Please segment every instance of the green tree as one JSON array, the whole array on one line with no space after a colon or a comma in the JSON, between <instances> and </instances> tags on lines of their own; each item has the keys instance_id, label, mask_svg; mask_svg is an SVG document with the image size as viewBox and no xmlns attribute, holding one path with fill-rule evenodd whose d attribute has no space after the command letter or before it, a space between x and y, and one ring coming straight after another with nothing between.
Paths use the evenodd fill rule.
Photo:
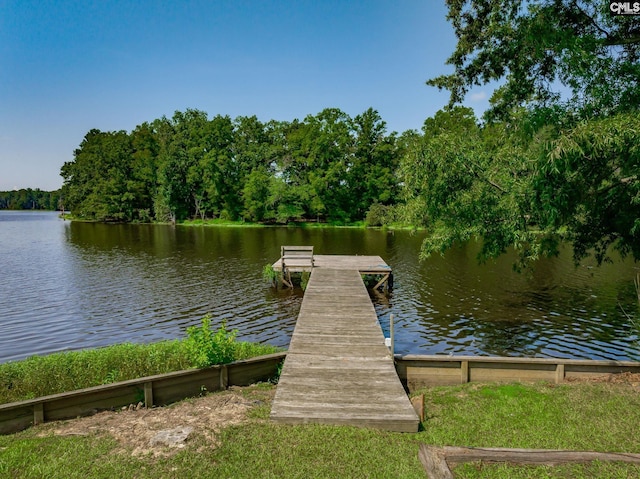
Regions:
<instances>
[{"instance_id":1,"label":"green tree","mask_svg":"<svg viewBox=\"0 0 640 479\"><path fill-rule=\"evenodd\" d=\"M159 131L158 180L158 187L154 203L154 210L156 218L160 221L174 221L188 218L193 202L192 192L187 177L191 166L185 142L187 136L186 127L183 123L183 115L176 112L173 119L169 120L164 117L155 124Z\"/></svg>"},{"instance_id":2,"label":"green tree","mask_svg":"<svg viewBox=\"0 0 640 479\"><path fill-rule=\"evenodd\" d=\"M306 116L304 126L296 131L303 136L291 139L292 146L298 154L297 160L299 170L302 174L299 185L306 185L305 205L304 209L310 217L320 218L325 217L331 220L347 221L351 220L351 212L349 206L349 194L347 178L347 172L352 149L351 120L347 114L336 108L328 108L313 116Z\"/></svg>"},{"instance_id":3,"label":"green tree","mask_svg":"<svg viewBox=\"0 0 640 479\"><path fill-rule=\"evenodd\" d=\"M64 180L63 191L67 207L81 217L103 221L132 221L135 204L135 195L129 188L132 175L131 163L132 147L130 139L126 132L103 132L94 129L87 134L74 154L74 161L65 163L61 171Z\"/></svg>"},{"instance_id":4,"label":"green tree","mask_svg":"<svg viewBox=\"0 0 640 479\"><path fill-rule=\"evenodd\" d=\"M153 200L157 186L157 162L159 150L159 144L153 128L150 124L145 122L134 129L130 134L132 146L131 163L132 174L129 181L128 190L134 195L134 210L133 215L134 219L145 222L150 221L153 207Z\"/></svg>"},{"instance_id":5,"label":"green tree","mask_svg":"<svg viewBox=\"0 0 640 479\"><path fill-rule=\"evenodd\" d=\"M324 205L312 187L309 177L312 172L313 131L310 125L297 119L291 122L280 122L277 126L277 130L273 132L277 151L275 179L270 186L270 202L275 208L277 221L283 223L293 220L301 219L310 211L318 216L324 213ZM309 198L315 203L313 208L308 206Z\"/></svg>"},{"instance_id":6,"label":"green tree","mask_svg":"<svg viewBox=\"0 0 640 479\"><path fill-rule=\"evenodd\" d=\"M607 2L585 0L566 2L547 0L529 2L448 0L449 15L459 41L448 62L454 66L454 73L429 80L428 84L451 91L450 109L425 122L424 136L413 144L403 161L407 205L415 216L425 218L433 230L424 244L424 254L449 247L453 242L475 236L483 238L482 257L499 255L509 246L516 247L524 261L545 254L557 254L560 241L571 241L576 262L593 252L599 262L605 259L610 246L639 259L638 179L640 167L637 158L637 121L640 102L640 20L636 17L616 17L609 14ZM473 125L451 106L462 101L470 86L494 80L505 82L495 92L483 126Z\"/></svg>"},{"instance_id":7,"label":"green tree","mask_svg":"<svg viewBox=\"0 0 640 479\"><path fill-rule=\"evenodd\" d=\"M172 157L174 129L172 122L165 117L153 121L152 126L158 145L157 168L157 181L153 201L153 210L155 221L168 222L176 222L176 209L173 199L174 195L174 174L172 162Z\"/></svg>"},{"instance_id":8,"label":"green tree","mask_svg":"<svg viewBox=\"0 0 640 479\"><path fill-rule=\"evenodd\" d=\"M231 154L231 147L233 136L233 126L229 117L218 115L210 120L205 112L189 109L184 112L176 111L171 120L164 118L156 122L159 149L158 160L158 188L155 200L156 217L160 220L180 220L194 216L204 217L208 215L218 216L224 211L232 216L237 216L241 202L235 199L236 192L233 187L237 174Z\"/></svg>"},{"instance_id":9,"label":"green tree","mask_svg":"<svg viewBox=\"0 0 640 479\"><path fill-rule=\"evenodd\" d=\"M206 151L203 161L204 180L206 184L208 199L208 210L213 216L231 219L237 219L241 216L242 208L242 199L241 195L242 189L240 182L241 175L238 164L233 155L234 129L232 120L227 116L216 115L208 124Z\"/></svg>"},{"instance_id":10,"label":"green tree","mask_svg":"<svg viewBox=\"0 0 640 479\"><path fill-rule=\"evenodd\" d=\"M513 107L531 103L541 106L548 106L557 102L562 88L570 89L572 106L590 115L610 114L616 111L635 110L640 103L640 16L613 16L609 10L609 3L601 0L576 0L570 1L548 0L529 1L519 0L447 0L448 12L447 19L452 23L458 40L456 49L446 62L454 67L454 72L430 79L427 84L451 91L450 106L463 101L470 86L495 81L505 81L494 96L489 117L505 117Z\"/></svg>"},{"instance_id":11,"label":"green tree","mask_svg":"<svg viewBox=\"0 0 640 479\"><path fill-rule=\"evenodd\" d=\"M386 206L394 203L398 185L395 173L399 155L396 135L386 135L386 126L376 111L370 109L353 119L339 109L328 108L301 121L262 123L254 116L231 119L227 116L216 115L210 120L205 112L190 109L137 126L131 133L90 131L76 151L74 160L65 164L60 171L65 181L62 196L66 205L80 216L103 221L177 221L192 217L246 218L252 221L272 221L285 222L307 219L347 221L362 219L372 202Z\"/></svg>"},{"instance_id":12,"label":"green tree","mask_svg":"<svg viewBox=\"0 0 640 479\"><path fill-rule=\"evenodd\" d=\"M0 209L25 210L31 209L44 210L57 210L60 193L58 190L49 192L38 189L27 188L18 190L0 192Z\"/></svg>"},{"instance_id":13,"label":"green tree","mask_svg":"<svg viewBox=\"0 0 640 479\"><path fill-rule=\"evenodd\" d=\"M484 238L481 259L501 254L509 246L519 241L531 241L529 237L522 237L528 230L526 203L520 197L522 178L527 178L522 165L526 163L514 148L506 154L489 144L470 109L457 107L451 110L438 112L435 117L426 121L423 129L424 135L418 138L403 160L401 170L407 199L415 219L422 218L429 227L429 234L423 245L422 255L427 256L434 252L443 252L457 242L464 242L475 237Z\"/></svg>"},{"instance_id":14,"label":"green tree","mask_svg":"<svg viewBox=\"0 0 640 479\"><path fill-rule=\"evenodd\" d=\"M640 143L638 136L640 129L640 117L636 114L620 114L608 118L580 122L553 142L544 156L534 186L541 227L550 232L566 228L565 237L573 243L575 258L581 258L593 251L598 262L603 262L611 245L624 255L631 254L636 260L640 258Z\"/></svg>"},{"instance_id":15,"label":"green tree","mask_svg":"<svg viewBox=\"0 0 640 479\"><path fill-rule=\"evenodd\" d=\"M386 135L386 124L382 119L377 111L370 108L352 120L354 138L353 153L348 169L347 180L349 186L350 210L350 216L354 219L362 219L372 204L388 205L395 202L398 191L398 183L396 172L399 165L399 157L395 135Z\"/></svg>"},{"instance_id":16,"label":"green tree","mask_svg":"<svg viewBox=\"0 0 640 479\"><path fill-rule=\"evenodd\" d=\"M243 216L246 220L254 222L260 222L270 218L274 218L275 214L270 203L271 182L273 177L265 169L259 168L254 168L248 176L243 188L244 209Z\"/></svg>"},{"instance_id":17,"label":"green tree","mask_svg":"<svg viewBox=\"0 0 640 479\"><path fill-rule=\"evenodd\" d=\"M269 128L257 119L256 115L249 117L239 116L233 122L233 143L232 147L234 162L238 165L237 168L241 182L244 183L253 170L257 168L269 169L273 161L271 143L271 139L269 135Z\"/></svg>"}]
</instances>

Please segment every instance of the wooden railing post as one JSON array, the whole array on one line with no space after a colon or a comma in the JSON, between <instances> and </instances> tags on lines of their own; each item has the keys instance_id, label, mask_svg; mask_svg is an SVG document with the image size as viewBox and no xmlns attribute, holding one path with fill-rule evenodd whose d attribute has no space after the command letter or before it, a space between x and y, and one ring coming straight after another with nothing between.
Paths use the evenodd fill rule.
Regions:
<instances>
[{"instance_id":1,"label":"wooden railing post","mask_svg":"<svg viewBox=\"0 0 640 479\"><path fill-rule=\"evenodd\" d=\"M394 359L395 350L394 343L395 339L394 332L394 316L392 312L390 315L390 346L391 358Z\"/></svg>"}]
</instances>

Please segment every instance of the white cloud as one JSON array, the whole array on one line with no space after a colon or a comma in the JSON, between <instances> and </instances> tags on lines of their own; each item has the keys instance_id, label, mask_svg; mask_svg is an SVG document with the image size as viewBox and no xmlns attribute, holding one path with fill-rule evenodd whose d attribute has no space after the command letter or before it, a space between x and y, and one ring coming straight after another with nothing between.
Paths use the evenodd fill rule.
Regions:
<instances>
[{"instance_id":1,"label":"white cloud","mask_svg":"<svg viewBox=\"0 0 640 479\"><path fill-rule=\"evenodd\" d=\"M488 95L485 91L481 91L479 92L471 93L469 96L469 101L473 103L481 102L487 99Z\"/></svg>"}]
</instances>

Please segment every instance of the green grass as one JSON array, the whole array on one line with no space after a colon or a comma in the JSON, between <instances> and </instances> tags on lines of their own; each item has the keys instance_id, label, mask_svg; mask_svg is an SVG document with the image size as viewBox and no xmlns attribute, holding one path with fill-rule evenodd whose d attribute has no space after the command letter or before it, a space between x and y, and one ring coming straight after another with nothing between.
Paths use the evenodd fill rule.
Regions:
<instances>
[{"instance_id":1,"label":"green grass","mask_svg":"<svg viewBox=\"0 0 640 479\"><path fill-rule=\"evenodd\" d=\"M179 221L177 224L185 226L213 226L236 227L283 227L306 228L365 228L366 226L364 221L349 222L335 221L318 222L314 221L294 221L286 223L266 223L248 222L241 220L207 219L191 219Z\"/></svg>"},{"instance_id":2,"label":"green grass","mask_svg":"<svg viewBox=\"0 0 640 479\"><path fill-rule=\"evenodd\" d=\"M436 445L463 445L471 447L496 447L589 450L615 452L640 452L640 434L635 433L640 422L640 394L632 389L615 388L608 384L553 385L549 384L511 384L482 386L470 385L448 388L433 388L425 391L425 400L429 403L425 434L428 443ZM461 426L450 427L452 421Z\"/></svg>"},{"instance_id":3,"label":"green grass","mask_svg":"<svg viewBox=\"0 0 640 479\"><path fill-rule=\"evenodd\" d=\"M424 389L428 417L422 434L425 443L436 445L450 445L472 447L492 447L640 453L640 436L637 431L640 420L640 392L630 386L593 383L557 385L546 384L470 385L447 388ZM456 478L595 478L625 478L640 477L640 466L606 463L554 466L531 466L491 465L474 463L460 466L456 469Z\"/></svg>"},{"instance_id":4,"label":"green grass","mask_svg":"<svg viewBox=\"0 0 640 479\"><path fill-rule=\"evenodd\" d=\"M640 419L640 393L630 385L598 384L573 384L557 386L544 384L482 385L469 384L460 387L432 388L419 391L425 394L427 418L418 434L405 434L353 428L314 425L286 426L267 422L270 405L265 403L256 407L245 424L227 428L219 435L220 445L215 449L201 437L194 437L181 452L170 458L133 457L127 453L116 452L116 443L107 436L57 437L47 433L39 437L47 425L10 436L0 436L0 477L25 478L100 478L104 477L167 478L179 477L226 478L425 478L425 474L417 457L419 444L492 447L569 449L608 452L640 452L640 435L636 432ZM547 467L474 464L459 465L454 471L456 479L495 478L640 478L640 467L623 464L597 462L588 464ZM242 391L248 398L273 386L259 385Z\"/></svg>"},{"instance_id":5,"label":"green grass","mask_svg":"<svg viewBox=\"0 0 640 479\"><path fill-rule=\"evenodd\" d=\"M34 356L21 361L0 364L0 404L28 399L141 377L228 362L277 352L281 350L273 346L239 341L235 340L235 332L227 332L223 324L216 332L211 332L209 318L204 318L201 326L189 328L190 337L183 340L164 341L150 344L119 344L107 347L80 351L57 353L44 356Z\"/></svg>"},{"instance_id":6,"label":"green grass","mask_svg":"<svg viewBox=\"0 0 640 479\"><path fill-rule=\"evenodd\" d=\"M322 228L378 229L389 230L410 230L419 231L425 228L416 226L401 223L392 223L388 225L380 226L373 226L369 225L363 220L351 222L347 222L336 220L332 220L319 222L315 221L291 221L287 223L275 223L269 222L263 223L240 220L218 219L187 219L176 221L176 225L187 226L204 226L254 228L283 227L300 228L305 229ZM66 214L63 219L79 222L99 222L101 221L83 218L70 214ZM153 224L172 224L165 222L155 222L154 220Z\"/></svg>"},{"instance_id":7,"label":"green grass","mask_svg":"<svg viewBox=\"0 0 640 479\"><path fill-rule=\"evenodd\" d=\"M250 227L259 228L269 226L264 224L258 223L247 222L240 220L216 219L188 219L186 220L182 220L177 222L178 225L187 226L207 226L230 227Z\"/></svg>"},{"instance_id":8,"label":"green grass","mask_svg":"<svg viewBox=\"0 0 640 479\"><path fill-rule=\"evenodd\" d=\"M501 464L489 464L471 463L462 465L455 469L455 477L461 479L547 479L551 478L566 479L592 479L596 478L609 479L631 479L640 477L640 467L613 463L597 461L589 464L574 464L551 466L516 466Z\"/></svg>"}]
</instances>

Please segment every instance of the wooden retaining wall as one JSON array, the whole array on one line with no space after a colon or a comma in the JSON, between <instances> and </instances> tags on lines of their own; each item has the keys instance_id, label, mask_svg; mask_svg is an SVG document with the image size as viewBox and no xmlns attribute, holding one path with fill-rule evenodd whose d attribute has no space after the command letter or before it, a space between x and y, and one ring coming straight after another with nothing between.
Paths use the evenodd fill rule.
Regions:
<instances>
[{"instance_id":1,"label":"wooden retaining wall","mask_svg":"<svg viewBox=\"0 0 640 479\"><path fill-rule=\"evenodd\" d=\"M115 409L142 401L147 407L166 405L185 398L200 395L204 390L212 392L225 389L230 386L244 386L272 378L287 354L283 352L208 368L182 371L141 378L23 401L0 405L0 434L14 433L41 422L91 415L101 410ZM640 374L640 362L619 361L460 356L395 355L396 372L409 392L427 386L454 385L469 382L510 382L545 381L558 383L568 379L586 379L613 373L631 372Z\"/></svg>"},{"instance_id":2,"label":"wooden retaining wall","mask_svg":"<svg viewBox=\"0 0 640 479\"><path fill-rule=\"evenodd\" d=\"M470 382L516 382L545 381L559 383L565 380L578 379L586 379L613 373L631 372L640 374L640 362L603 360L583 360L550 358L526 358L459 356L395 355L397 374L409 392L427 386L455 385Z\"/></svg>"},{"instance_id":3,"label":"wooden retaining wall","mask_svg":"<svg viewBox=\"0 0 640 479\"><path fill-rule=\"evenodd\" d=\"M102 410L108 410L142 402L148 407L166 405L190 397L197 396L206 391L210 392L223 390L230 386L245 386L274 377L286 354L283 352L234 362L229 364L200 369L188 370L140 378L17 402L0 405L0 435L16 432L42 422L72 418L90 415Z\"/></svg>"}]
</instances>

